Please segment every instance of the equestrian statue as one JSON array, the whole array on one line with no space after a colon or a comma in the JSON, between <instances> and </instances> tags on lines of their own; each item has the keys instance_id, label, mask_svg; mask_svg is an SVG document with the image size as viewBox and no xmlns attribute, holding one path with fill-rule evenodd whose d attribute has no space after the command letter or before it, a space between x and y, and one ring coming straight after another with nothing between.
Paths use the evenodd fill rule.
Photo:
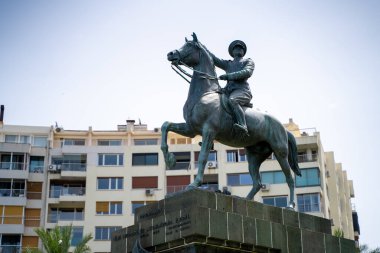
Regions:
<instances>
[{"instance_id":1,"label":"equestrian statue","mask_svg":"<svg viewBox=\"0 0 380 253\"><path fill-rule=\"evenodd\" d=\"M161 149L167 166L171 168L175 166L176 162L174 154L168 151L167 137L169 131L191 138L197 135L202 136L201 149L198 159L198 170L196 178L187 188L192 188L201 186L209 153L213 146L214 140L232 147L244 147L246 152L249 172L253 182L253 186L246 198L251 200L262 187L259 167L273 152L284 174L290 191L289 208L294 208L294 181L291 170L297 175L301 176L297 159L297 149L295 137L276 119L271 115L253 110L250 102L252 95L247 80L253 74L254 64L250 58L243 58L247 50L245 43L239 40L233 41L229 47L229 52L233 60L222 60L211 53L204 45L199 42L195 33L192 33L193 41L185 38L186 42L180 49L169 52L167 58L172 64L174 70L187 80L180 72L191 78L187 100L183 108L183 115L186 122L180 123L165 122L161 127L162 135ZM218 78L215 71L215 66L225 70L226 74L222 75ZM227 80L227 85L222 89L217 80ZM193 70L192 76L180 66L185 66Z\"/></svg>"}]
</instances>

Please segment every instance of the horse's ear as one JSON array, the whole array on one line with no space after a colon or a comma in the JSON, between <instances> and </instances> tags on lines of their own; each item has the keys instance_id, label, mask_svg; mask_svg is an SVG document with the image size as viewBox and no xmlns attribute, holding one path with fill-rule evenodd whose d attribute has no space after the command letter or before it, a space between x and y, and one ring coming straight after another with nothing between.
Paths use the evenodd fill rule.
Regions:
<instances>
[{"instance_id":1,"label":"horse's ear","mask_svg":"<svg viewBox=\"0 0 380 253\"><path fill-rule=\"evenodd\" d=\"M193 41L196 42L198 42L198 40L196 35L193 31L192 38L193 36Z\"/></svg>"},{"instance_id":2,"label":"horse's ear","mask_svg":"<svg viewBox=\"0 0 380 253\"><path fill-rule=\"evenodd\" d=\"M185 36L185 42L188 42L188 40Z\"/></svg>"}]
</instances>

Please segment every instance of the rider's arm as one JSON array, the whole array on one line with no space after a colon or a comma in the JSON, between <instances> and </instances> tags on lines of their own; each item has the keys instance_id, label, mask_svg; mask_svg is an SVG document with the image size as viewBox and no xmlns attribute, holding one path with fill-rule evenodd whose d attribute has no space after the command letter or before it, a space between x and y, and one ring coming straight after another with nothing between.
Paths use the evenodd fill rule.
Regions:
<instances>
[{"instance_id":1,"label":"rider's arm","mask_svg":"<svg viewBox=\"0 0 380 253\"><path fill-rule=\"evenodd\" d=\"M246 64L242 70L230 73L227 74L228 78L228 80L241 80L248 79L253 73L255 65L253 61L249 58L248 57Z\"/></svg>"},{"instance_id":2,"label":"rider's arm","mask_svg":"<svg viewBox=\"0 0 380 253\"><path fill-rule=\"evenodd\" d=\"M214 62L215 66L216 66L224 70L228 69L227 68L228 62L229 61L221 59L215 56L213 53L209 52Z\"/></svg>"}]
</instances>

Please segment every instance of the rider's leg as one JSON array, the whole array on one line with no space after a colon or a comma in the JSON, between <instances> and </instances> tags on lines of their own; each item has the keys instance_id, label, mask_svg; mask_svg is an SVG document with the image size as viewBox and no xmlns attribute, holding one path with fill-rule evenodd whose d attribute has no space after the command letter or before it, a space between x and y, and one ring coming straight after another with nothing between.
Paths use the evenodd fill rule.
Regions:
<instances>
[{"instance_id":1,"label":"rider's leg","mask_svg":"<svg viewBox=\"0 0 380 253\"><path fill-rule=\"evenodd\" d=\"M239 132L247 135L248 133L246 122L245 115L244 111L237 100L231 99L230 98L230 103L235 117L236 123L234 124L234 128L239 131Z\"/></svg>"},{"instance_id":2,"label":"rider's leg","mask_svg":"<svg viewBox=\"0 0 380 253\"><path fill-rule=\"evenodd\" d=\"M251 95L247 94L243 91L239 90L234 90L229 96L230 105L234 115L235 120L234 129L235 129L240 133L244 135L248 135L247 125L246 124L245 113L241 106L241 105L248 104L252 98Z\"/></svg>"}]
</instances>

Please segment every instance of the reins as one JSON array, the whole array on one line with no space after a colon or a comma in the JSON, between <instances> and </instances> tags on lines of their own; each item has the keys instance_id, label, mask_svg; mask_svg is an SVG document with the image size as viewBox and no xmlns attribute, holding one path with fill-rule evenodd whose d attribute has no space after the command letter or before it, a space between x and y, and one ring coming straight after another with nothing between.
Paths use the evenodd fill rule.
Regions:
<instances>
[{"instance_id":1,"label":"reins","mask_svg":"<svg viewBox=\"0 0 380 253\"><path fill-rule=\"evenodd\" d=\"M196 73L201 74L200 78L212 80L218 80L218 78L217 76L213 76L207 73L200 71L196 70L193 68L189 66L180 60L177 62L180 63L191 70ZM181 72L185 75L191 78L194 76L190 74L185 70L179 66L179 64L172 63L171 66L172 69L179 75L189 83L191 82L183 76L180 72ZM175 69L176 68L178 69Z\"/></svg>"}]
</instances>

